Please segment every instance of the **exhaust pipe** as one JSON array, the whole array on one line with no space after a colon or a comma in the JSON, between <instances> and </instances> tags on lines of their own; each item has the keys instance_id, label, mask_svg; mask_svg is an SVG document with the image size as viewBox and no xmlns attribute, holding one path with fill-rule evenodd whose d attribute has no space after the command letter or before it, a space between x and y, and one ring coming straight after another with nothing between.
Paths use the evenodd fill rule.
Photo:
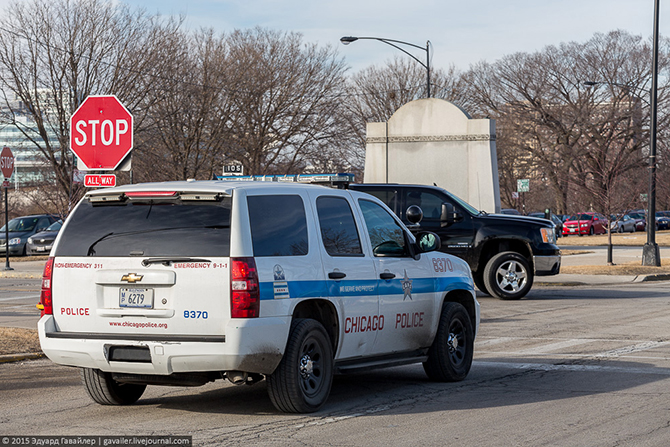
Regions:
<instances>
[{"instance_id":1,"label":"exhaust pipe","mask_svg":"<svg viewBox=\"0 0 670 447\"><path fill-rule=\"evenodd\" d=\"M226 375L229 381L235 385L242 385L246 383L248 378L248 373L239 371L229 371Z\"/></svg>"}]
</instances>

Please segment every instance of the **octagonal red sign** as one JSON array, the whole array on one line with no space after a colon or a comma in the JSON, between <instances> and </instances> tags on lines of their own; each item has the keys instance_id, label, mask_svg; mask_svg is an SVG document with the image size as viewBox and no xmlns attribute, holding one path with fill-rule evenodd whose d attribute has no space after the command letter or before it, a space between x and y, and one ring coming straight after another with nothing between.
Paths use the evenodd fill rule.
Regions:
<instances>
[{"instance_id":1,"label":"octagonal red sign","mask_svg":"<svg viewBox=\"0 0 670 447\"><path fill-rule=\"evenodd\" d=\"M14 157L12 152L9 147L4 147L0 153L0 169L2 172L5 179L9 179L12 175L14 170Z\"/></svg>"},{"instance_id":2,"label":"octagonal red sign","mask_svg":"<svg viewBox=\"0 0 670 447\"><path fill-rule=\"evenodd\" d=\"M71 117L70 124L70 147L88 170L115 170L133 148L133 117L114 95L106 96L88 96Z\"/></svg>"}]
</instances>

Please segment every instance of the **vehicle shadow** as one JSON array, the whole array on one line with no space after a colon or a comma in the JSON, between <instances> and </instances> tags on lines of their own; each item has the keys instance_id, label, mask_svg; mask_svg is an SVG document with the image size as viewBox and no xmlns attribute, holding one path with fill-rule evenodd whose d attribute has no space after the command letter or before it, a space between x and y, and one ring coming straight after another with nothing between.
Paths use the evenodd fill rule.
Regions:
<instances>
[{"instance_id":1,"label":"vehicle shadow","mask_svg":"<svg viewBox=\"0 0 670 447\"><path fill-rule=\"evenodd\" d=\"M193 394L140 400L139 405L155 405L165 408L204 413L271 415L286 417L296 421L301 418L352 417L380 414L400 415L452 410L476 410L536 403L548 403L565 399L619 392L670 378L670 369L653 367L643 363L600 361L567 362L563 359L542 359L540 364L529 361L514 363L507 358L488 358L482 362L475 361L467 379L461 382L451 383L431 382L426 376L421 365L411 365L335 377L328 403L318 412L307 415L293 415L280 413L271 404L264 381L250 387L219 383L218 388L205 391L192 390Z\"/></svg>"}]
</instances>

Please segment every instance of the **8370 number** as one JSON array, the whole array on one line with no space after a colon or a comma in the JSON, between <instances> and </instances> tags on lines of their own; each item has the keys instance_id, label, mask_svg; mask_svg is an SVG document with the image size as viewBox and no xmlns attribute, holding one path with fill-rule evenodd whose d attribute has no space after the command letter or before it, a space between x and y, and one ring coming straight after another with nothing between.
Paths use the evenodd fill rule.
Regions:
<instances>
[{"instance_id":1,"label":"8370 number","mask_svg":"<svg viewBox=\"0 0 670 447\"><path fill-rule=\"evenodd\" d=\"M184 318L191 319L207 319L208 317L208 312L206 311L194 310L188 311L190 310L185 310L184 313Z\"/></svg>"}]
</instances>

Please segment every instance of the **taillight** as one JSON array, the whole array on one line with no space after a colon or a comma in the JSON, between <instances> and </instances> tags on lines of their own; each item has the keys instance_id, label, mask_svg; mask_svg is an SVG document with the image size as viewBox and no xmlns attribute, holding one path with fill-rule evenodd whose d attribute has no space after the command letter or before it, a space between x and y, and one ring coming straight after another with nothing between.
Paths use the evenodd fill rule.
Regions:
<instances>
[{"instance_id":1,"label":"taillight","mask_svg":"<svg viewBox=\"0 0 670 447\"><path fill-rule=\"evenodd\" d=\"M254 318L259 316L260 303L259 282L254 258L231 258L231 318Z\"/></svg>"},{"instance_id":2,"label":"taillight","mask_svg":"<svg viewBox=\"0 0 670 447\"><path fill-rule=\"evenodd\" d=\"M40 297L40 301L36 308L41 309L41 316L53 314L52 299L52 278L54 258L50 257L46 262L43 273Z\"/></svg>"}]
</instances>

